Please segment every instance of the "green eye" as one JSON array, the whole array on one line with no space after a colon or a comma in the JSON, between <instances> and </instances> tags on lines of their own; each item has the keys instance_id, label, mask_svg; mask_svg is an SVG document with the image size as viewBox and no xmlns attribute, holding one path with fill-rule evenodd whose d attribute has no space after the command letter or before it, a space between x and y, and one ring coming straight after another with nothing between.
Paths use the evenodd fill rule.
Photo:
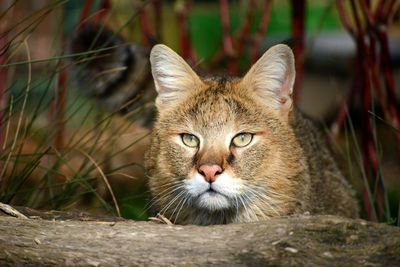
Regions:
<instances>
[{"instance_id":1,"label":"green eye","mask_svg":"<svg viewBox=\"0 0 400 267\"><path fill-rule=\"evenodd\" d=\"M236 135L232 140L233 145L237 147L244 147L248 145L249 145L253 138L253 134L249 133L240 133Z\"/></svg>"},{"instance_id":2,"label":"green eye","mask_svg":"<svg viewBox=\"0 0 400 267\"><path fill-rule=\"evenodd\" d=\"M200 142L198 138L194 135L185 133L180 135L182 136L181 137L182 141L186 146L194 148L194 147L198 147Z\"/></svg>"}]
</instances>

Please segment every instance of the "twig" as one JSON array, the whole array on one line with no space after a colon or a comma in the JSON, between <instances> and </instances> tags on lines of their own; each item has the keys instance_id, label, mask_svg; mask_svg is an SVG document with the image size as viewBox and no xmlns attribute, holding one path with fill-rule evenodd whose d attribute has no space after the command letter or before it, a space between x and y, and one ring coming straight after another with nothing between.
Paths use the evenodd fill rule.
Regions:
<instances>
[{"instance_id":1,"label":"twig","mask_svg":"<svg viewBox=\"0 0 400 267\"><path fill-rule=\"evenodd\" d=\"M163 215L162 214L158 213L156 217L149 217L148 219L151 221L153 221L169 225L173 225L173 223L167 218Z\"/></svg>"},{"instance_id":2,"label":"twig","mask_svg":"<svg viewBox=\"0 0 400 267\"><path fill-rule=\"evenodd\" d=\"M1 202L0 203L0 210L9 215L17 218L24 219L29 219L28 217L21 213L20 212L9 205L5 204Z\"/></svg>"},{"instance_id":3,"label":"twig","mask_svg":"<svg viewBox=\"0 0 400 267\"><path fill-rule=\"evenodd\" d=\"M251 60L253 63L258 59L259 55L260 46L262 39L264 36L269 23L271 10L272 8L272 0L266 0L263 7L262 12L262 16L256 32L253 38L253 42L251 50Z\"/></svg>"}]
</instances>

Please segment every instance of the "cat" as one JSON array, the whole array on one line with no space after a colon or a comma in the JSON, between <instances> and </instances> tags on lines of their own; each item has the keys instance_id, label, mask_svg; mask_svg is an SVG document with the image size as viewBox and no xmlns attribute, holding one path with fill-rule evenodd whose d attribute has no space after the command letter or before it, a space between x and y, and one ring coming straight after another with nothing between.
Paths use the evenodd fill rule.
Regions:
<instances>
[{"instance_id":1,"label":"cat","mask_svg":"<svg viewBox=\"0 0 400 267\"><path fill-rule=\"evenodd\" d=\"M267 51L242 79L225 77L201 78L175 52L163 45L154 46L150 56L147 50L135 44L128 43L110 30L98 25L89 24L83 26L71 38L68 51L74 54L88 50L107 49L85 58L72 58L71 65L78 87L97 99L98 103L110 111L125 114L135 111L137 126L151 128L156 117L151 144L145 159L149 188L153 196L150 204L155 211L178 224L197 224L201 225L256 221L273 217L309 212L313 214L334 214L354 218L358 217L358 209L352 190L339 170L325 141L325 137L314 124L293 106L291 95L295 75L293 54L288 46L278 45ZM153 103L157 93L156 110Z\"/></svg>"},{"instance_id":2,"label":"cat","mask_svg":"<svg viewBox=\"0 0 400 267\"><path fill-rule=\"evenodd\" d=\"M306 213L315 214L329 214L358 218L358 208L352 189L338 168L321 132L293 104L292 96L295 77L294 57L290 47L280 44L272 47L254 64L243 78L210 77L200 78L183 59L167 46L159 44L153 47L150 54L151 69L157 94L156 102L157 116L151 138L150 147L146 154L145 163L150 190L153 197L151 203L157 212L177 224L191 224L204 225L251 222L281 216Z\"/></svg>"},{"instance_id":3,"label":"cat","mask_svg":"<svg viewBox=\"0 0 400 267\"><path fill-rule=\"evenodd\" d=\"M155 115L155 109L153 103L156 93L151 75L149 57L149 51L145 48L137 44L126 42L123 37L102 25L87 23L81 26L76 32L74 32L68 42L67 49L67 54L78 55L88 51L92 52L79 57L78 56L70 57L69 64L69 70L77 87L88 96L97 100L99 106L111 112L127 115L139 125L147 128L151 128Z\"/></svg>"}]
</instances>

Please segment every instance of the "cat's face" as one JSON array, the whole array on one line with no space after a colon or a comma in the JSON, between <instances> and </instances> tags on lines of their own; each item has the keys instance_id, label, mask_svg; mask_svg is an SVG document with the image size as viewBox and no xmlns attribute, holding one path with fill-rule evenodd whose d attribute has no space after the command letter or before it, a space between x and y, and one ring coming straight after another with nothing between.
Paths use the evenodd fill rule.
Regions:
<instances>
[{"instance_id":1,"label":"cat's face","mask_svg":"<svg viewBox=\"0 0 400 267\"><path fill-rule=\"evenodd\" d=\"M200 79L180 57L164 46L156 46L153 50L151 58L156 87L159 94L157 101L159 116L154 131L152 150L149 154L148 166L150 179L150 187L155 198L156 205L160 212L181 223L196 212L202 216L219 216L223 213L243 216L249 220L280 215L287 213L288 203L295 202L293 178L297 175L299 167L295 163L298 159L291 154L298 154L297 145L287 119L291 108L291 100L290 96L294 78L293 59L285 46L278 47L278 51L264 59L275 63L275 68L270 67L270 62L266 65L260 60L243 79L228 80L219 78L207 79ZM206 223L221 223L209 219ZM265 80L259 78L264 75Z\"/></svg>"}]
</instances>

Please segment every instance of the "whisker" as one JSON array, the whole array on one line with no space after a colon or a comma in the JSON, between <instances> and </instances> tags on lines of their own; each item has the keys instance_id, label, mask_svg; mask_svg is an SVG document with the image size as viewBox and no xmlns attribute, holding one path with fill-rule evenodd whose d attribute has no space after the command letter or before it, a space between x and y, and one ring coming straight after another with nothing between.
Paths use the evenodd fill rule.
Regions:
<instances>
[{"instance_id":1,"label":"whisker","mask_svg":"<svg viewBox=\"0 0 400 267\"><path fill-rule=\"evenodd\" d=\"M248 201L248 203L251 203L253 204L251 205L248 205L249 210L252 212L253 216L257 222L259 219L255 211L255 208L256 206L260 211L262 213L260 209L258 207L254 202L252 203L252 202L250 196L248 194L244 194L244 196Z\"/></svg>"},{"instance_id":2,"label":"whisker","mask_svg":"<svg viewBox=\"0 0 400 267\"><path fill-rule=\"evenodd\" d=\"M174 184L172 182L173 185L159 193L153 197L145 207L145 210L147 210L151 208L156 202L158 202L164 198L165 198L165 196L169 195L182 188L182 183L178 182Z\"/></svg>"},{"instance_id":3,"label":"whisker","mask_svg":"<svg viewBox=\"0 0 400 267\"><path fill-rule=\"evenodd\" d=\"M172 219L173 218L175 213L178 209L178 208L185 199L185 197L182 197L177 204L174 209L171 215L170 214L171 221ZM176 219L175 217L175 219L174 222Z\"/></svg>"},{"instance_id":4,"label":"whisker","mask_svg":"<svg viewBox=\"0 0 400 267\"><path fill-rule=\"evenodd\" d=\"M244 208L246 213L247 213L248 218L250 221L250 215L246 206L243 200L241 195L237 196L239 197L239 199L241 202Z\"/></svg>"},{"instance_id":5,"label":"whisker","mask_svg":"<svg viewBox=\"0 0 400 267\"><path fill-rule=\"evenodd\" d=\"M254 186L258 189L257 190L265 192L267 194L275 195L282 198L295 201L297 201L299 200L295 198L281 193L277 192L276 191L269 188L270 189L268 189L264 187L258 186L260 185L256 185Z\"/></svg>"},{"instance_id":6,"label":"whisker","mask_svg":"<svg viewBox=\"0 0 400 267\"><path fill-rule=\"evenodd\" d=\"M250 206L249 207L249 208L252 213L257 221L258 221L258 217L256 213L255 212L253 207L257 207L259 210L258 206L255 205L255 203L252 203L250 197L246 194L244 194L243 197L244 197L249 201L247 202L254 204ZM261 210L260 211L262 214Z\"/></svg>"},{"instance_id":7,"label":"whisker","mask_svg":"<svg viewBox=\"0 0 400 267\"><path fill-rule=\"evenodd\" d=\"M189 198L188 197L189 193L186 193L185 197L184 195L184 200L180 208L179 209L174 221L174 225L176 222L176 221L179 217L179 215L182 209L186 203L186 202Z\"/></svg>"},{"instance_id":8,"label":"whisker","mask_svg":"<svg viewBox=\"0 0 400 267\"><path fill-rule=\"evenodd\" d=\"M260 201L255 201L252 206L254 206L258 211L262 217L263 219L270 218L270 216L266 215L264 212L257 203L264 203L261 198L257 195L253 193L252 193L255 198L259 200Z\"/></svg>"},{"instance_id":9,"label":"whisker","mask_svg":"<svg viewBox=\"0 0 400 267\"><path fill-rule=\"evenodd\" d=\"M274 212L279 216L282 215L272 206L271 202L275 202L275 199L273 199L266 194L266 192L263 193L265 194L262 194L258 191L250 187L248 187L247 190L253 194L256 197L264 204L265 204Z\"/></svg>"},{"instance_id":10,"label":"whisker","mask_svg":"<svg viewBox=\"0 0 400 267\"><path fill-rule=\"evenodd\" d=\"M176 200L180 198L179 197L185 193L185 191L180 191L182 192L178 193L179 194L175 196L165 207L161 209L159 213L162 214L163 214L168 211L169 207L174 203L175 203Z\"/></svg>"},{"instance_id":11,"label":"whisker","mask_svg":"<svg viewBox=\"0 0 400 267\"><path fill-rule=\"evenodd\" d=\"M235 200L236 214L239 214L239 207L238 198L235 194L234 200Z\"/></svg>"}]
</instances>

